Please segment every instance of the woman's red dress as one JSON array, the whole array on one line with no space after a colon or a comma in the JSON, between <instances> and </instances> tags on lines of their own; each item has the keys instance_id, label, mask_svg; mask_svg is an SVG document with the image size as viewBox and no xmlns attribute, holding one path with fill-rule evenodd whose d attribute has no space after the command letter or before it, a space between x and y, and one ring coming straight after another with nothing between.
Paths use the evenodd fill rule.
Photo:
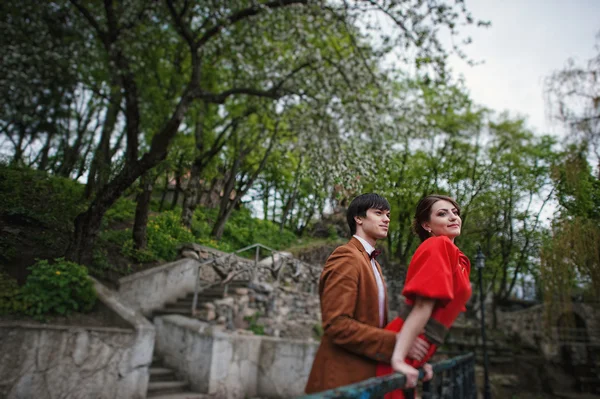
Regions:
<instances>
[{"instance_id":1,"label":"woman's red dress","mask_svg":"<svg viewBox=\"0 0 600 399\"><path fill-rule=\"evenodd\" d=\"M412 306L417 296L437 299L436 303L424 334L418 336L430 343L429 351L422 362L407 358L406 363L416 368L420 367L429 360L443 340L440 334L430 332L437 331L447 332L460 313L466 310L465 305L471 295L470 272L470 261L453 243L447 236L430 237L420 245L414 255L409 266L403 291L402 293L406 299L406 305ZM392 331L399 332L404 322L403 318L399 317L390 322L385 328ZM383 363L377 366L377 376L387 375L394 372L390 365ZM404 395L400 389L385 395L385 399L403 399ZM427 329L431 326L436 328Z\"/></svg>"}]
</instances>

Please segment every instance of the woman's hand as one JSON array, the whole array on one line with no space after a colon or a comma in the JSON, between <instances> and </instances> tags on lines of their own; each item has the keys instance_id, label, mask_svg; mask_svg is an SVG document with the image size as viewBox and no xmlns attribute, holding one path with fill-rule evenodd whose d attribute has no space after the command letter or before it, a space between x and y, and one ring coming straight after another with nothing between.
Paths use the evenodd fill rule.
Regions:
<instances>
[{"instance_id":1,"label":"woman's hand","mask_svg":"<svg viewBox=\"0 0 600 399\"><path fill-rule=\"evenodd\" d=\"M418 336L414 341L408 352L408 357L419 361L423 360L427 353L430 347L429 343L423 339Z\"/></svg>"},{"instance_id":2,"label":"woman's hand","mask_svg":"<svg viewBox=\"0 0 600 399\"><path fill-rule=\"evenodd\" d=\"M432 365L428 363L423 364L423 368L425 375L423 379L424 382L431 380L433 377L433 372Z\"/></svg>"},{"instance_id":3,"label":"woman's hand","mask_svg":"<svg viewBox=\"0 0 600 399\"><path fill-rule=\"evenodd\" d=\"M404 360L395 358L393 357L391 360L391 365L394 370L403 374L406 376L406 381L405 388L412 388L416 387L418 379L419 371L413 367L404 362Z\"/></svg>"}]
</instances>

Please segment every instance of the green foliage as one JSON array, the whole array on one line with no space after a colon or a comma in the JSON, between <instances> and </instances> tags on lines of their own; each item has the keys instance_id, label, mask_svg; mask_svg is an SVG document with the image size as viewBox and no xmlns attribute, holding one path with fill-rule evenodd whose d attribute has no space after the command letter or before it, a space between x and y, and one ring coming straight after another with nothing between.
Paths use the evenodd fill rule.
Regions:
<instances>
[{"instance_id":1,"label":"green foliage","mask_svg":"<svg viewBox=\"0 0 600 399\"><path fill-rule=\"evenodd\" d=\"M255 335L265 335L264 327L265 326L259 323L258 324L258 320L261 316L261 312L257 312L253 315L251 316L247 316L243 319L249 323L248 330L252 331Z\"/></svg>"},{"instance_id":2,"label":"green foliage","mask_svg":"<svg viewBox=\"0 0 600 399\"><path fill-rule=\"evenodd\" d=\"M593 175L591 167L586 159L586 155L582 150L572 146L565 155L565 159L553 168L553 176L557 190L557 196L559 203L565 212L569 215L600 221L600 178Z\"/></svg>"},{"instance_id":3,"label":"green foliage","mask_svg":"<svg viewBox=\"0 0 600 399\"><path fill-rule=\"evenodd\" d=\"M83 189L82 185L69 179L52 176L45 173L27 168L19 168L9 167L0 164L0 212L9 217L21 221L22 223L41 224L68 231L72 229L73 221L76 215L85 209L86 203L82 199Z\"/></svg>"},{"instance_id":4,"label":"green foliage","mask_svg":"<svg viewBox=\"0 0 600 399\"><path fill-rule=\"evenodd\" d=\"M324 333L324 331L322 325L319 323L318 323L313 326L313 335L315 339L320 340Z\"/></svg>"},{"instance_id":5,"label":"green foliage","mask_svg":"<svg viewBox=\"0 0 600 399\"><path fill-rule=\"evenodd\" d=\"M135 215L136 204L134 200L127 198L122 197L117 200L105 214L104 220L107 225L110 225L114 222L127 222L133 220Z\"/></svg>"},{"instance_id":6,"label":"green foliage","mask_svg":"<svg viewBox=\"0 0 600 399\"><path fill-rule=\"evenodd\" d=\"M156 261L160 258L152 250L148 248L142 249L136 249L134 245L133 239L127 239L123 244L121 249L121 253L137 262L142 263L148 263ZM171 252L168 249L169 245L170 237L167 237L167 245L160 245L163 249L167 248L167 252ZM167 261L171 260L170 258L162 259ZM130 229L126 231L130 233Z\"/></svg>"},{"instance_id":7,"label":"green foliage","mask_svg":"<svg viewBox=\"0 0 600 399\"><path fill-rule=\"evenodd\" d=\"M8 275L0 271L0 315L19 313L23 312L25 310L25 306L20 296L20 290L16 280L8 276Z\"/></svg>"},{"instance_id":8,"label":"green foliage","mask_svg":"<svg viewBox=\"0 0 600 399\"><path fill-rule=\"evenodd\" d=\"M90 311L95 304L96 296L92 281L88 277L88 272L84 266L58 258L51 263L46 260L40 260L30 267L31 273L28 277L25 284L21 289L21 298L25 306L23 313L36 317L42 317L47 314L55 313L62 315L67 315L73 311L86 312Z\"/></svg>"},{"instance_id":9,"label":"green foliage","mask_svg":"<svg viewBox=\"0 0 600 399\"><path fill-rule=\"evenodd\" d=\"M147 248L142 250L138 250L134 248L133 240L130 238L124 242L122 249L123 254L143 263L149 262L161 259L167 261L174 260L177 253L177 248L181 243L190 242L194 242L195 238L191 232L180 223L180 213L176 211L166 211L150 218L147 227ZM127 230L130 236L130 229Z\"/></svg>"},{"instance_id":10,"label":"green foliage","mask_svg":"<svg viewBox=\"0 0 600 399\"><path fill-rule=\"evenodd\" d=\"M253 218L249 209L243 208L233 212L232 215L227 222L223 236L218 242L210 238L210 232L217 217L217 209L200 208L195 212L192 230L199 243L225 251L233 251L255 243L260 243L275 249L280 249L288 247L298 239L293 232L285 229L281 232L278 225L270 221Z\"/></svg>"}]
</instances>

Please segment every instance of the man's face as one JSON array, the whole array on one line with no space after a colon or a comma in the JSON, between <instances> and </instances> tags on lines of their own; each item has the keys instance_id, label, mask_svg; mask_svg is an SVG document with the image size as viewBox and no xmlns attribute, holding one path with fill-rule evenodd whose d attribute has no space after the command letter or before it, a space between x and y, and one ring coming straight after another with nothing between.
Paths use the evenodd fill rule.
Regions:
<instances>
[{"instance_id":1,"label":"man's face","mask_svg":"<svg viewBox=\"0 0 600 399\"><path fill-rule=\"evenodd\" d=\"M372 208L367 210L365 217L357 217L355 218L357 225L357 233L370 241L375 241L387 237L390 219L390 210L383 210Z\"/></svg>"}]
</instances>

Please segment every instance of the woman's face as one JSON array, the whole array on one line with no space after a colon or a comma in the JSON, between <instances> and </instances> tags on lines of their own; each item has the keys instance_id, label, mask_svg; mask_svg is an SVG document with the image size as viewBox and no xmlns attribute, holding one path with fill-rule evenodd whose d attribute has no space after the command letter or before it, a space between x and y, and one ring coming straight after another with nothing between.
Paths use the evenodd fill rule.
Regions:
<instances>
[{"instance_id":1,"label":"woman's face","mask_svg":"<svg viewBox=\"0 0 600 399\"><path fill-rule=\"evenodd\" d=\"M433 204L430 214L430 221L422 223L422 226L425 230L430 232L432 236L448 236L453 242L455 237L460 236L462 222L458 210L451 202L444 200L439 200Z\"/></svg>"}]
</instances>

